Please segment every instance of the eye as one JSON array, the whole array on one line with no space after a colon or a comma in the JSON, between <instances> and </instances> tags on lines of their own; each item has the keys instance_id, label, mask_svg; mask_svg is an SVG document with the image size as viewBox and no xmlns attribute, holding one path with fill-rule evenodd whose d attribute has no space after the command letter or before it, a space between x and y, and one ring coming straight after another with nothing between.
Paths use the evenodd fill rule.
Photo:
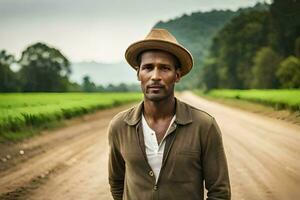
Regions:
<instances>
[{"instance_id":1,"label":"eye","mask_svg":"<svg viewBox=\"0 0 300 200\"><path fill-rule=\"evenodd\" d=\"M161 68L165 71L169 71L170 69L170 67L166 65Z\"/></svg>"},{"instance_id":2,"label":"eye","mask_svg":"<svg viewBox=\"0 0 300 200\"><path fill-rule=\"evenodd\" d=\"M150 65L143 65L142 68L142 70L148 70L148 71L152 69L153 67Z\"/></svg>"}]
</instances>

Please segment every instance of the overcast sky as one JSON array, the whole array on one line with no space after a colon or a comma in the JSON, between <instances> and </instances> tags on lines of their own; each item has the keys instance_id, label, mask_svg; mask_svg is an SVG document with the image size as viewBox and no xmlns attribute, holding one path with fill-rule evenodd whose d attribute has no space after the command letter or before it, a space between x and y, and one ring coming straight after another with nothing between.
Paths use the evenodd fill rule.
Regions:
<instances>
[{"instance_id":1,"label":"overcast sky","mask_svg":"<svg viewBox=\"0 0 300 200\"><path fill-rule=\"evenodd\" d=\"M29 45L39 41L44 42L61 50L64 55L73 62L94 60L94 61L110 63L115 62L124 61L124 53L128 45L137 40L144 38L154 24L160 20L165 21L172 18L198 11L208 11L214 9L231 9L235 10L240 7L252 6L259 1L261 2L265 0L155 0L83 0L79 1L69 0L0 0L0 50L4 49L19 58L21 52Z\"/></svg>"}]
</instances>

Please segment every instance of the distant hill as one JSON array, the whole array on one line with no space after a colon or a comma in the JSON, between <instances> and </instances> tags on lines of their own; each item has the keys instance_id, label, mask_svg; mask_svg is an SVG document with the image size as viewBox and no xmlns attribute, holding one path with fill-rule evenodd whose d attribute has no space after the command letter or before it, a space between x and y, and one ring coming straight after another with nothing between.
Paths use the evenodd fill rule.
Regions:
<instances>
[{"instance_id":1,"label":"distant hill","mask_svg":"<svg viewBox=\"0 0 300 200\"><path fill-rule=\"evenodd\" d=\"M242 12L246 12L252 10L265 10L269 8L268 4L257 3L254 7L242 8L236 11L226 10L214 10L207 12L195 12L189 15L185 15L165 22L161 21L154 25L155 28L166 28L176 37L178 41L190 50L193 56L195 61L195 65L191 73L186 76L183 80L180 88L192 88L196 86L199 81L199 73L202 66L203 61L205 57L208 53L213 38L220 29L235 16L239 15Z\"/></svg>"},{"instance_id":2,"label":"distant hill","mask_svg":"<svg viewBox=\"0 0 300 200\"><path fill-rule=\"evenodd\" d=\"M82 84L82 80L85 75L88 75L94 83L99 84L106 85L110 83L114 84L125 83L135 83L139 82L137 80L135 71L126 63L122 63L108 64L93 62L80 62L76 63L72 63L71 67L72 69L72 73L70 77L71 80Z\"/></svg>"}]
</instances>

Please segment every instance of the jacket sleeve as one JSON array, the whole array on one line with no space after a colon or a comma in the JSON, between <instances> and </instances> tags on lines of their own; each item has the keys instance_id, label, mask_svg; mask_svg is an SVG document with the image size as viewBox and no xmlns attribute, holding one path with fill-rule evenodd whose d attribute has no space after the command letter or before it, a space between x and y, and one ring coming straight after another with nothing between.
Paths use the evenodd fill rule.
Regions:
<instances>
[{"instance_id":1,"label":"jacket sleeve","mask_svg":"<svg viewBox=\"0 0 300 200\"><path fill-rule=\"evenodd\" d=\"M207 195L207 200L231 200L231 193L228 169L225 153L222 140L221 132L214 118L212 118L212 123L208 131L206 143L205 142L203 153L203 161L202 161L205 184L205 188L208 190Z\"/></svg>"},{"instance_id":2,"label":"jacket sleeve","mask_svg":"<svg viewBox=\"0 0 300 200\"><path fill-rule=\"evenodd\" d=\"M108 130L109 150L109 162L108 166L109 174L109 178L110 190L114 200L122 200L124 187L125 164L124 160L120 152L120 148L116 132L113 127L112 123L110 123Z\"/></svg>"}]
</instances>

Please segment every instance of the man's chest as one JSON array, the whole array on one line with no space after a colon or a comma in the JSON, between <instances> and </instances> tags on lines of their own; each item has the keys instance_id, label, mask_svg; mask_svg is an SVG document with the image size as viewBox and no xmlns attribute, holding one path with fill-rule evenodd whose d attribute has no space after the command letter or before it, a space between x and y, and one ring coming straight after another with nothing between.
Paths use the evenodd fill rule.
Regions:
<instances>
[{"instance_id":1,"label":"man's chest","mask_svg":"<svg viewBox=\"0 0 300 200\"><path fill-rule=\"evenodd\" d=\"M195 131L199 131L191 128L189 126L179 127L174 123L170 127L166 134L165 140L165 144L163 150L163 156L163 160L168 160L169 164L173 162L177 155L185 154L197 156L197 162L200 159L202 146L201 145L201 139L200 135ZM131 127L131 130L126 133L122 134L123 136L120 143L120 147L121 153L125 161L130 165L131 163L135 165L139 163L143 165L147 162L146 147L147 144L149 149L150 148L155 152L161 151L158 144L155 144L154 138L156 137L152 131L147 133L152 135L145 137L142 126L141 125L135 129L134 127ZM152 140L148 138L153 137Z\"/></svg>"},{"instance_id":2,"label":"man's chest","mask_svg":"<svg viewBox=\"0 0 300 200\"><path fill-rule=\"evenodd\" d=\"M173 123L174 119L169 119L167 120L162 120L155 122L152 121L148 122L147 121L147 126L151 129L156 137L157 142L159 145L166 134L169 128L171 123ZM146 124L146 121L145 122Z\"/></svg>"},{"instance_id":3,"label":"man's chest","mask_svg":"<svg viewBox=\"0 0 300 200\"><path fill-rule=\"evenodd\" d=\"M128 175L134 173L142 177L147 175L154 169L149 162L149 154L155 157L150 161L154 167L158 165L159 176L160 176L159 180L189 181L194 180L195 176L194 171L201 171L201 147L199 135L194 132L186 126L182 127L177 127L174 125L170 127L168 135L164 141L164 145L163 152L158 147L156 153L162 157L160 157L154 154L156 152L147 152L146 147L147 142L144 137L142 127L138 128L136 133L136 137L130 137L130 140L123 141L121 152L124 159ZM159 164L153 164L159 160ZM153 177L153 182L155 182L155 177ZM184 177L181 175L185 174Z\"/></svg>"}]
</instances>

